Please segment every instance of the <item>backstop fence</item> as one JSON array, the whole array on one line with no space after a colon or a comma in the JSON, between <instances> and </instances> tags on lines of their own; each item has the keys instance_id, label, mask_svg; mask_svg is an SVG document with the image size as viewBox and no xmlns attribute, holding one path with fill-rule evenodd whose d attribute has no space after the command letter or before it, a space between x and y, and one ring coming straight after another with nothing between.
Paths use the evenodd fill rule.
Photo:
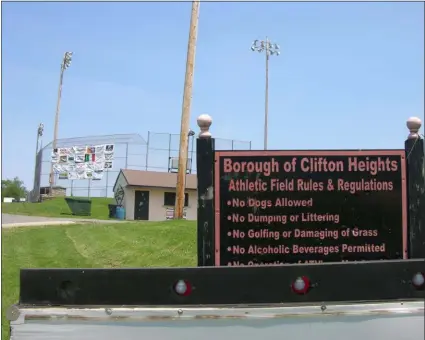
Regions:
<instances>
[{"instance_id":1,"label":"backstop fence","mask_svg":"<svg viewBox=\"0 0 425 340\"><path fill-rule=\"evenodd\" d=\"M121 169L129 169L151 171L177 172L177 168L180 138L179 134L148 132L147 141L140 134L124 134L78 137L57 140L56 147L61 148L80 147L107 144L114 144L114 155L111 169L104 169L104 174L101 180L85 179L62 179L58 174L54 174L54 186L64 188L67 196L86 197L113 197L113 187ZM41 190L46 187L50 187L49 178L51 169L52 151L52 143L49 143L38 152L34 172L34 186L30 196L32 201L37 201ZM251 142L216 138L215 141L217 150L251 150ZM188 146L188 173L196 173L196 135L190 135Z\"/></svg>"}]
</instances>

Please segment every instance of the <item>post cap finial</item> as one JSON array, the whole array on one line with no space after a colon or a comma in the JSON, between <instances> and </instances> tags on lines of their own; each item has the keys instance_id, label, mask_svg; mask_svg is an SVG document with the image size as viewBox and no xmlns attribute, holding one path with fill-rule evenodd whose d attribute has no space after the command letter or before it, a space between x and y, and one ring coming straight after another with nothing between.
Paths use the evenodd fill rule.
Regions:
<instances>
[{"instance_id":1,"label":"post cap finial","mask_svg":"<svg viewBox=\"0 0 425 340\"><path fill-rule=\"evenodd\" d=\"M199 138L211 138L211 134L209 131L209 129L212 123L212 118L207 114L201 114L197 119L197 123L200 129Z\"/></svg>"},{"instance_id":2,"label":"post cap finial","mask_svg":"<svg viewBox=\"0 0 425 340\"><path fill-rule=\"evenodd\" d=\"M419 131L421 127L422 123L421 119L417 117L411 117L407 120L406 125L410 132L408 136L408 139L415 139L419 138Z\"/></svg>"}]
</instances>

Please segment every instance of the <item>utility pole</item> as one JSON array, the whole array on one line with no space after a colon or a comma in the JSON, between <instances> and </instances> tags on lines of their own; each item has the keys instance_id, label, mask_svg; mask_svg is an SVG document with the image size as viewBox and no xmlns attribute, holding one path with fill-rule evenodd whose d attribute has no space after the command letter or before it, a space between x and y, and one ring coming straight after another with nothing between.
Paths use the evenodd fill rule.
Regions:
<instances>
[{"instance_id":1,"label":"utility pole","mask_svg":"<svg viewBox=\"0 0 425 340\"><path fill-rule=\"evenodd\" d=\"M72 52L65 52L61 65L60 76L59 86L55 117L54 126L54 135L52 145L52 152L57 146L58 129L59 125L60 108L62 91L63 80L64 72L71 64L72 58ZM49 180L50 184L50 195L52 195L53 190L54 178L53 163L51 163Z\"/></svg>"},{"instance_id":2,"label":"utility pole","mask_svg":"<svg viewBox=\"0 0 425 340\"><path fill-rule=\"evenodd\" d=\"M266 36L266 40L264 41L255 40L252 45L251 48L252 51L255 51L260 53L264 51L265 53L265 101L264 124L264 150L267 150L268 145L268 94L269 88L268 90L269 84L268 78L269 72L269 58L272 54L278 56L280 53L278 44L272 44Z\"/></svg>"},{"instance_id":3,"label":"utility pole","mask_svg":"<svg viewBox=\"0 0 425 340\"><path fill-rule=\"evenodd\" d=\"M186 70L184 86L184 91L182 108L181 125L179 150L178 169L176 189L176 197L174 213L174 219L182 219L184 209L187 165L188 159L188 138L190 118L190 113L192 96L195 56L197 35L200 1L193 1L192 6L187 55Z\"/></svg>"}]
</instances>

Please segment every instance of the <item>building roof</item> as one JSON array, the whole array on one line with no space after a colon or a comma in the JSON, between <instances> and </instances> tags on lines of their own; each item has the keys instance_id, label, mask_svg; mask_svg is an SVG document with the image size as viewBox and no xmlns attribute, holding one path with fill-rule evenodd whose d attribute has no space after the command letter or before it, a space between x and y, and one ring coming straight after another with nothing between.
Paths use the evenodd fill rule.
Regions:
<instances>
[{"instance_id":1,"label":"building roof","mask_svg":"<svg viewBox=\"0 0 425 340\"><path fill-rule=\"evenodd\" d=\"M126 181L128 186L152 187L165 188L175 188L177 181L177 174L175 173L163 172L121 169L121 173L122 173ZM196 174L186 174L186 189L193 190L197 190L197 178Z\"/></svg>"}]
</instances>

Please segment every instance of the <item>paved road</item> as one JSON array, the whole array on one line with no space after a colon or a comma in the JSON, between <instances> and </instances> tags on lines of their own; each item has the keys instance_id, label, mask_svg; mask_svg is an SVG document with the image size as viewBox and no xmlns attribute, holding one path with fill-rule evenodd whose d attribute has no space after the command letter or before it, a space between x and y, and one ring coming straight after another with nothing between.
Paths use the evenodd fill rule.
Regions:
<instances>
[{"instance_id":1,"label":"paved road","mask_svg":"<svg viewBox=\"0 0 425 340\"><path fill-rule=\"evenodd\" d=\"M37 216L30 216L7 214L2 214L2 227L7 227L22 226L26 224L29 226L44 225L48 225L58 224L88 223L121 223L124 221L114 220L105 220L91 219L69 218L43 217Z\"/></svg>"}]
</instances>

